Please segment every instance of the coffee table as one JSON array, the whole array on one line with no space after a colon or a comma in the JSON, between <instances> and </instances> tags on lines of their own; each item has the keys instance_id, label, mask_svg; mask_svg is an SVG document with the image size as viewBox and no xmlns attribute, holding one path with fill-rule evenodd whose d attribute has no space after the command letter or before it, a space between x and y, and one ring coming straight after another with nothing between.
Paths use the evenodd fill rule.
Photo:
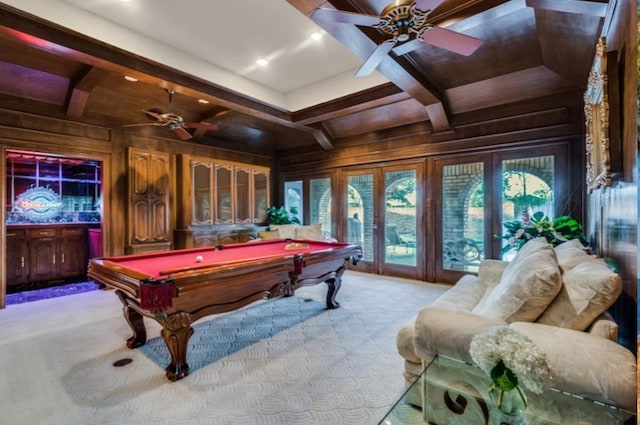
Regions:
<instances>
[{"instance_id":1,"label":"coffee table","mask_svg":"<svg viewBox=\"0 0 640 425\"><path fill-rule=\"evenodd\" d=\"M636 425L636 414L603 403L590 400L583 397L552 389L540 394L526 392L528 406L518 418L511 418L499 411L489 396L487 390L491 384L490 378L480 369L473 365L454 359L439 355L427 366L421 375L407 390L378 425L500 425L504 424L545 425L564 425L569 424L592 425Z\"/></svg>"}]
</instances>

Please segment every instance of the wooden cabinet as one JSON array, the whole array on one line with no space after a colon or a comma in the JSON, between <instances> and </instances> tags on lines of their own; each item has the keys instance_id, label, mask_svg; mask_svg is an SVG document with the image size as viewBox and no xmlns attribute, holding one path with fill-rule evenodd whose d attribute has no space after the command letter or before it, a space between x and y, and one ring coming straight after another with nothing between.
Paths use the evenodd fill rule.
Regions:
<instances>
[{"instance_id":1,"label":"wooden cabinet","mask_svg":"<svg viewBox=\"0 0 640 425\"><path fill-rule=\"evenodd\" d=\"M170 165L170 154L155 152L151 153L135 148L129 148L128 163L128 189L129 194L128 235L129 244L125 250L129 253L134 253L152 250L170 248L169 227Z\"/></svg>"},{"instance_id":2,"label":"wooden cabinet","mask_svg":"<svg viewBox=\"0 0 640 425\"><path fill-rule=\"evenodd\" d=\"M27 236L27 231L24 229L15 229L8 226L6 233L6 279L8 285L14 285L24 283L29 281L29 266L28 262L29 254L29 246Z\"/></svg>"},{"instance_id":3,"label":"wooden cabinet","mask_svg":"<svg viewBox=\"0 0 640 425\"><path fill-rule=\"evenodd\" d=\"M7 226L7 253L6 257L7 271L7 285L15 285L30 282L34 282L85 276L88 262L88 250L87 227L83 225L35 225L31 226Z\"/></svg>"},{"instance_id":4,"label":"wooden cabinet","mask_svg":"<svg viewBox=\"0 0 640 425\"><path fill-rule=\"evenodd\" d=\"M82 275L86 274L88 259L88 240L87 229L82 227L61 227L59 231L57 251L59 257L58 276L64 278Z\"/></svg>"},{"instance_id":5,"label":"wooden cabinet","mask_svg":"<svg viewBox=\"0 0 640 425\"><path fill-rule=\"evenodd\" d=\"M175 247L184 248L198 246L206 246L245 242L257 236L256 225L265 221L267 208L269 204L270 192L269 167L204 158L182 154L177 156L177 197L178 201L177 222L174 238Z\"/></svg>"},{"instance_id":6,"label":"wooden cabinet","mask_svg":"<svg viewBox=\"0 0 640 425\"><path fill-rule=\"evenodd\" d=\"M30 281L41 281L50 280L56 278L58 274L58 263L59 259L57 249L58 244L56 228L38 228L29 230L29 277Z\"/></svg>"}]
</instances>

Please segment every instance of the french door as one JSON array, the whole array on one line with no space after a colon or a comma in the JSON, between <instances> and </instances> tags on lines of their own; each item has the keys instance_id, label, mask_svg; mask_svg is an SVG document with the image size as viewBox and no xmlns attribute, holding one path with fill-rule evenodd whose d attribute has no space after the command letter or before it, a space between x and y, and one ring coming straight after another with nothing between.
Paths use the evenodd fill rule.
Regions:
<instances>
[{"instance_id":1,"label":"french door","mask_svg":"<svg viewBox=\"0 0 640 425\"><path fill-rule=\"evenodd\" d=\"M465 273L477 273L481 260L490 258L509 260L516 252L504 252L504 222L529 216L539 211L550 217L565 214L580 215L571 203L577 194L567 189L575 169L568 159L566 145L539 146L534 150L526 149L471 155L460 155L434 159L429 165L429 176L435 193L433 207L429 212L430 216L428 245L432 254L428 266L427 277L436 281L454 282Z\"/></svg>"},{"instance_id":2,"label":"french door","mask_svg":"<svg viewBox=\"0 0 640 425\"><path fill-rule=\"evenodd\" d=\"M358 269L369 272L414 278L422 278L424 268L422 251L424 246L422 227L423 174L423 163L412 163L374 168L348 170L344 172L341 187L344 197L343 211L344 215L342 234L344 240L361 245L363 249L363 258Z\"/></svg>"}]
</instances>

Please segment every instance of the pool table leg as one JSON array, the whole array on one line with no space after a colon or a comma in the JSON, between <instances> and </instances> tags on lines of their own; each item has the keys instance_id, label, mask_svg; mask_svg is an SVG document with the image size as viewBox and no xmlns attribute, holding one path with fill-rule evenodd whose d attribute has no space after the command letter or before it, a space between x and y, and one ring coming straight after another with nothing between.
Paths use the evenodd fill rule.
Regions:
<instances>
[{"instance_id":1,"label":"pool table leg","mask_svg":"<svg viewBox=\"0 0 640 425\"><path fill-rule=\"evenodd\" d=\"M191 325L191 320L189 314L185 312L177 312L159 320L163 327L161 334L166 344L171 356L171 363L165 368L167 378L172 381L180 380L189 374L189 367L187 361L187 350L188 342L194 331Z\"/></svg>"},{"instance_id":2,"label":"pool table leg","mask_svg":"<svg viewBox=\"0 0 640 425\"><path fill-rule=\"evenodd\" d=\"M341 273L337 276L329 279L325 281L328 287L327 295L326 300L327 309L335 309L339 308L340 304L335 300L337 293L340 288L341 284Z\"/></svg>"},{"instance_id":3,"label":"pool table leg","mask_svg":"<svg viewBox=\"0 0 640 425\"><path fill-rule=\"evenodd\" d=\"M143 316L137 311L130 306L127 300L127 296L123 292L116 290L117 295L123 304L123 314L132 331L133 335L126 342L127 347L131 349L139 347L146 343L146 330L143 319Z\"/></svg>"}]
</instances>

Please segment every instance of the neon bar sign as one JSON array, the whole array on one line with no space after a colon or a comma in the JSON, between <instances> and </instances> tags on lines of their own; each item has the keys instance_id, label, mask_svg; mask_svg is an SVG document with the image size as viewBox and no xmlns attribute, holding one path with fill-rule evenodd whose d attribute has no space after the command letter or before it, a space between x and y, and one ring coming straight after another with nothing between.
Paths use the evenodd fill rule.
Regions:
<instances>
[{"instance_id":1,"label":"neon bar sign","mask_svg":"<svg viewBox=\"0 0 640 425\"><path fill-rule=\"evenodd\" d=\"M63 203L60 196L54 192L50 188L40 187L35 187L27 190L18 196L14 205L14 210L23 215L28 219L34 222L41 222L49 220L59 215L63 208Z\"/></svg>"}]
</instances>

